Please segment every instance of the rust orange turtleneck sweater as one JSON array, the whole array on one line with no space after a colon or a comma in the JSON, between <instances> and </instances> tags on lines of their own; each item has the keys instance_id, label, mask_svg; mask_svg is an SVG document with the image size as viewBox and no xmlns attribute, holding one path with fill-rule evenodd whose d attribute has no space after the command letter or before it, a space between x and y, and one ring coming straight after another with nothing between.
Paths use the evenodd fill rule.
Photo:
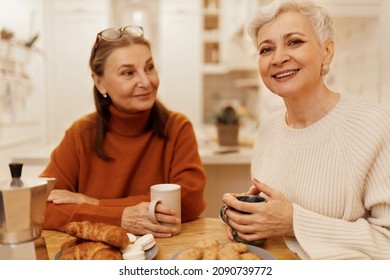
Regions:
<instances>
[{"instance_id":1,"label":"rust orange turtleneck sweater","mask_svg":"<svg viewBox=\"0 0 390 280\"><path fill-rule=\"evenodd\" d=\"M197 144L193 128L188 119L179 113L171 112L165 130L169 138L164 140L156 136L154 132L145 130L150 111L142 112L138 114L126 114L118 111L111 106L110 129L106 136L104 150L115 161L105 161L97 157L94 151L93 142L97 117L96 113L90 114L77 121L69 128L60 144L52 153L50 162L40 176L45 177L55 177L58 181L54 188L63 189L81 193L101 200L98 206L86 204L64 204L58 205L48 202L46 208L44 228L64 231L67 224L72 221L90 220L103 222L120 226L122 213L125 207L150 200L150 186L159 183L175 183L182 186L182 221L186 222L197 218L205 208L205 201L203 195L206 180L205 173L198 152Z\"/></svg>"}]
</instances>

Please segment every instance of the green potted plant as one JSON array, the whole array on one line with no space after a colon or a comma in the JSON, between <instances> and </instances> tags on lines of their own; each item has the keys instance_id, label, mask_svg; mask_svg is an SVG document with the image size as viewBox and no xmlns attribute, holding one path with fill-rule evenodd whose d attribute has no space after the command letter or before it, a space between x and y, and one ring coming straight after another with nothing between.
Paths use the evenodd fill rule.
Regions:
<instances>
[{"instance_id":1,"label":"green potted plant","mask_svg":"<svg viewBox=\"0 0 390 280\"><path fill-rule=\"evenodd\" d=\"M218 139L219 145L224 146L237 146L238 144L239 121L239 117L235 110L232 106L225 106L217 116L217 125Z\"/></svg>"}]
</instances>

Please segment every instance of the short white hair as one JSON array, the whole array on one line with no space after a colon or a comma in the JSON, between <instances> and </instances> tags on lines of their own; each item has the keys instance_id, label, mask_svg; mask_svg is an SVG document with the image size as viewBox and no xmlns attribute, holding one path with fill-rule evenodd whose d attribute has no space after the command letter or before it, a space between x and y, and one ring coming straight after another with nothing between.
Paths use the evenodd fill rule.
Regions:
<instances>
[{"instance_id":1,"label":"short white hair","mask_svg":"<svg viewBox=\"0 0 390 280\"><path fill-rule=\"evenodd\" d=\"M309 0L276 0L267 5L260 7L256 14L249 23L248 30L249 35L256 47L257 47L257 35L259 30L267 23L271 21L282 12L293 11L298 11L312 23L316 35L322 47L327 40L333 40L334 34L333 21L326 9Z\"/></svg>"}]
</instances>

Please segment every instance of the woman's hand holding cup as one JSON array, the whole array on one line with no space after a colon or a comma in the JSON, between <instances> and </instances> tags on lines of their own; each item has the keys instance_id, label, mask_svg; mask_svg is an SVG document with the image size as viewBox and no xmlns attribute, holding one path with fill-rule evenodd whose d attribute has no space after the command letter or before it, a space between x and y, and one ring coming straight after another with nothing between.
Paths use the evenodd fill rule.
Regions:
<instances>
[{"instance_id":1,"label":"woman's hand holding cup","mask_svg":"<svg viewBox=\"0 0 390 280\"><path fill-rule=\"evenodd\" d=\"M223 210L226 215L222 215L222 208L221 211L221 218L225 216L226 223L231 227L233 238L236 234L239 238L240 242L251 244L254 240L263 240L270 237L277 236L295 236L293 224L293 206L283 193L253 178L253 183L248 192L251 195L264 197L266 203L250 203L239 201L236 194L226 193L223 197L223 201L228 208ZM247 214L239 213L241 212L247 212Z\"/></svg>"},{"instance_id":2,"label":"woman's hand holding cup","mask_svg":"<svg viewBox=\"0 0 390 280\"><path fill-rule=\"evenodd\" d=\"M230 232L234 240L238 242L256 246L262 246L265 241L265 239L252 240L252 241L247 240L243 239L239 236L237 232L230 224L228 219L226 215L226 210L234 211L241 214L246 215L250 215L251 213L238 210L225 204L221 207L220 212L220 217L226 224L230 226ZM266 199L264 197L257 195L248 195L244 194L242 195L238 195L228 194L233 196L238 200L242 202L249 203L259 203L266 202Z\"/></svg>"},{"instance_id":3,"label":"woman's hand holding cup","mask_svg":"<svg viewBox=\"0 0 390 280\"><path fill-rule=\"evenodd\" d=\"M181 230L181 186L176 184L159 184L151 186L150 190L151 196L151 200L148 211L149 215L149 219L155 224L159 224L172 227L175 229L173 234L178 234ZM167 216L168 212L170 214Z\"/></svg>"}]
</instances>

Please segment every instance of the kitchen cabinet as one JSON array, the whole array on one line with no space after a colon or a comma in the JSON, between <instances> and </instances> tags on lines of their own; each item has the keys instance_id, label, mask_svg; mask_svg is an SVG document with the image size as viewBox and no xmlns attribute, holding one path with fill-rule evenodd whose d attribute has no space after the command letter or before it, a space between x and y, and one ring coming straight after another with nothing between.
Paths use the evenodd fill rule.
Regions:
<instances>
[{"instance_id":1,"label":"kitchen cabinet","mask_svg":"<svg viewBox=\"0 0 390 280\"><path fill-rule=\"evenodd\" d=\"M204 194L206 198L206 208L201 216L206 217L211 217L215 218L219 217L219 208L223 205L222 198L224 193L242 193L247 192L251 184L250 164L206 164L205 167L207 178L207 182Z\"/></svg>"},{"instance_id":2,"label":"kitchen cabinet","mask_svg":"<svg viewBox=\"0 0 390 280\"><path fill-rule=\"evenodd\" d=\"M221 49L221 36L220 32L221 28L220 23L222 15L221 14L221 5L220 0L203 0L202 12L201 16L203 21L203 34L202 38L203 46L203 59L204 69L211 68L218 65L222 64L220 55Z\"/></svg>"},{"instance_id":3,"label":"kitchen cabinet","mask_svg":"<svg viewBox=\"0 0 390 280\"><path fill-rule=\"evenodd\" d=\"M256 71L256 60L255 51L247 34L247 21L253 10L256 5L256 0L203 0L202 13L201 15L203 23L202 28L203 34L202 38L203 50L203 74L224 74L230 71L246 70L249 71Z\"/></svg>"},{"instance_id":4,"label":"kitchen cabinet","mask_svg":"<svg viewBox=\"0 0 390 280\"><path fill-rule=\"evenodd\" d=\"M218 217L220 208L222 205L222 195L228 192L237 193L246 192L251 184L251 180L250 167L252 151L251 147L227 148L221 148L210 146L206 147L200 147L199 151L203 165L204 165L207 177L205 192L206 202L206 208L202 214L205 217Z\"/></svg>"},{"instance_id":5,"label":"kitchen cabinet","mask_svg":"<svg viewBox=\"0 0 390 280\"><path fill-rule=\"evenodd\" d=\"M202 94L201 63L202 63L200 42L201 34L200 10L201 8L200 0L183 1L179 0L161 0L159 4L159 15L160 19L159 30L159 52L160 62L158 66L160 77L160 81L159 98L171 109L183 113L190 119L195 126L200 126L203 124L202 113Z\"/></svg>"},{"instance_id":6,"label":"kitchen cabinet","mask_svg":"<svg viewBox=\"0 0 390 280\"><path fill-rule=\"evenodd\" d=\"M90 74L89 63L89 58L92 47L96 39L96 34L109 26L109 17L110 11L109 4L109 0L89 0L83 1L47 0L45 3L46 10L48 41L48 64L47 85L48 91L47 98L48 110L47 121L48 143L58 142L72 122L86 114L95 110L94 105L92 89L93 85Z\"/></svg>"}]
</instances>

